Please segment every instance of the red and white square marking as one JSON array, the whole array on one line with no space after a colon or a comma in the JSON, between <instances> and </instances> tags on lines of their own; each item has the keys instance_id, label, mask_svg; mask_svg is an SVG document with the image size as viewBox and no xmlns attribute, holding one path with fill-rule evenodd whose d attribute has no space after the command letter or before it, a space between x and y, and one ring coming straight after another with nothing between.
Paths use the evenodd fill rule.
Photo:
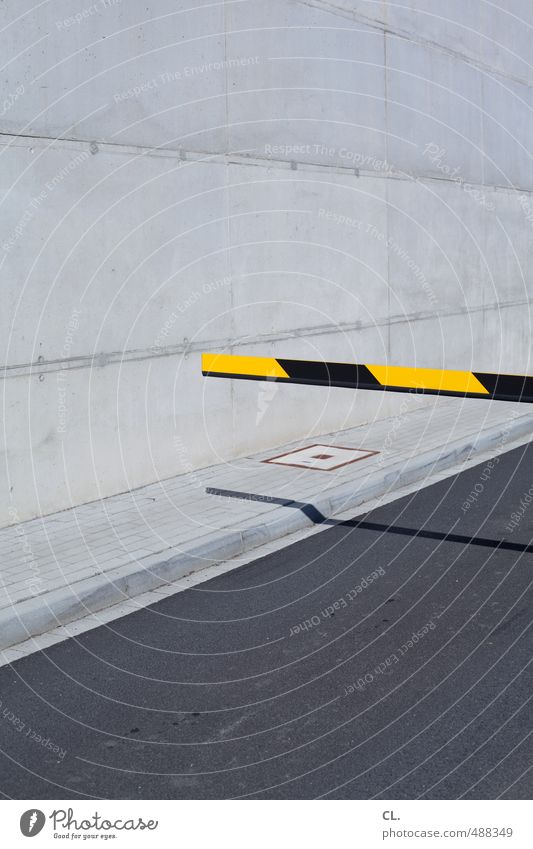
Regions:
<instances>
[{"instance_id":1,"label":"red and white square marking","mask_svg":"<svg viewBox=\"0 0 533 849\"><path fill-rule=\"evenodd\" d=\"M262 462L287 466L325 471L332 471L344 466L377 454L380 452L362 449L316 444L310 446L267 459Z\"/></svg>"}]
</instances>

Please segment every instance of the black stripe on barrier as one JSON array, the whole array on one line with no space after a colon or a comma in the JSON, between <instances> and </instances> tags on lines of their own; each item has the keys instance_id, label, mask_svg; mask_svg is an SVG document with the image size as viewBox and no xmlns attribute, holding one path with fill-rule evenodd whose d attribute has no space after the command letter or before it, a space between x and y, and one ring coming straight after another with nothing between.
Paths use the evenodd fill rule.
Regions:
<instances>
[{"instance_id":1,"label":"black stripe on barrier","mask_svg":"<svg viewBox=\"0 0 533 849\"><path fill-rule=\"evenodd\" d=\"M358 365L352 365L353 372L343 371L333 367L345 364L321 363L316 362L317 366L325 366L325 368L313 370L312 376L304 376L304 369L298 370L299 376L277 377L226 372L202 371L204 377L259 381L267 381L285 384L295 384L366 390L384 391L402 393L434 395L453 397L474 398L528 402L533 403L533 397L500 395L487 394L417 387L390 386L379 383L369 371L366 366ZM284 365L291 361L278 359L279 364L287 371Z\"/></svg>"},{"instance_id":2,"label":"black stripe on barrier","mask_svg":"<svg viewBox=\"0 0 533 849\"><path fill-rule=\"evenodd\" d=\"M292 381L303 381L314 384L356 388L360 387L382 389L383 387L365 365L344 363L332 363L316 361L305 361L277 358L277 361L287 373Z\"/></svg>"},{"instance_id":3,"label":"black stripe on barrier","mask_svg":"<svg viewBox=\"0 0 533 849\"><path fill-rule=\"evenodd\" d=\"M527 376L473 372L474 375L487 390L492 398L502 400L514 400L529 403L533 403L533 377Z\"/></svg>"}]
</instances>

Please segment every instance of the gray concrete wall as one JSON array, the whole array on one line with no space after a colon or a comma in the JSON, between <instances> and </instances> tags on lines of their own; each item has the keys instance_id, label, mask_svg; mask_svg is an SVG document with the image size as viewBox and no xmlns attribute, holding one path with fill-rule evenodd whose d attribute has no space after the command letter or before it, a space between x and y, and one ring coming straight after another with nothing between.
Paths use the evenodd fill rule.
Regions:
<instances>
[{"instance_id":1,"label":"gray concrete wall","mask_svg":"<svg viewBox=\"0 0 533 849\"><path fill-rule=\"evenodd\" d=\"M394 2L259 0L220 3L204 0L59 0L46 4L23 0L1 4L2 62L0 113L0 265L4 300L0 332L3 396L1 524L46 513L258 450L402 412L406 404L433 403L387 394L201 379L201 350L483 370L531 371L533 62L533 6L526 0L499 3L425 0Z\"/></svg>"}]
</instances>

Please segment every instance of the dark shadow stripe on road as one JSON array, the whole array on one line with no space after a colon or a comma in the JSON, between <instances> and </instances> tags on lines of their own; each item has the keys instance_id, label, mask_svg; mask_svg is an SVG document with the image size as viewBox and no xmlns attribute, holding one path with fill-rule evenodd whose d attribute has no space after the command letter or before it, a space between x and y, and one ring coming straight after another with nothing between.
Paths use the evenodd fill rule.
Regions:
<instances>
[{"instance_id":1,"label":"dark shadow stripe on road","mask_svg":"<svg viewBox=\"0 0 533 849\"><path fill-rule=\"evenodd\" d=\"M506 540L496 540L488 538L467 536L448 532L448 533L371 522L357 519L347 520L328 519L312 504L294 500L237 491L207 487L205 493L236 499L275 504L280 506L298 509L302 512L315 524L323 524L328 526L358 528L375 532L388 533L434 540L458 543L464 545L473 545L517 552L533 553L533 544L514 543Z\"/></svg>"}]
</instances>

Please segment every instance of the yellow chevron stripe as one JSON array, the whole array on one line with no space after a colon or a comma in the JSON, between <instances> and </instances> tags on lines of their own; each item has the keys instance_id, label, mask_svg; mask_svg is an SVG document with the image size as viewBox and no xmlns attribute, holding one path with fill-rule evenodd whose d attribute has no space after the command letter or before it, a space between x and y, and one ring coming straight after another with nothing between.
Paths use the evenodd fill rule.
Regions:
<instances>
[{"instance_id":1,"label":"yellow chevron stripe","mask_svg":"<svg viewBox=\"0 0 533 849\"><path fill-rule=\"evenodd\" d=\"M468 393L490 394L487 390L475 376L472 372L408 367L371 365L367 364L367 368L382 385L391 386Z\"/></svg>"},{"instance_id":2,"label":"yellow chevron stripe","mask_svg":"<svg viewBox=\"0 0 533 849\"><path fill-rule=\"evenodd\" d=\"M288 378L289 376L276 359L271 357L258 357L204 353L202 356L202 371L207 372L226 373L262 377L269 377Z\"/></svg>"}]
</instances>

